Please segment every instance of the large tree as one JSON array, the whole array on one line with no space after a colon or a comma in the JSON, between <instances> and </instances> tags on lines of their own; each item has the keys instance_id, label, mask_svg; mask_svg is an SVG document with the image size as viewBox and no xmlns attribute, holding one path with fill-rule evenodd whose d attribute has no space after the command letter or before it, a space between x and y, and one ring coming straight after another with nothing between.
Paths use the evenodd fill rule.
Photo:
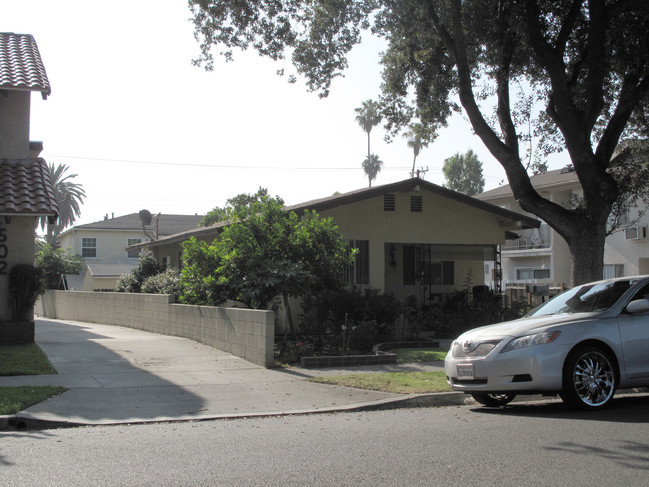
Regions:
<instances>
[{"instance_id":1,"label":"large tree","mask_svg":"<svg viewBox=\"0 0 649 487\"><path fill-rule=\"evenodd\" d=\"M47 231L44 236L46 242L55 249L59 247L58 237L63 230L75 222L81 211L81 206L86 195L84 190L80 184L72 181L72 179L76 178L78 174L66 174L69 167L64 164L55 165L50 163L48 167L51 182L58 207L58 220L54 223L50 223L46 217L41 218L41 228Z\"/></svg>"},{"instance_id":2,"label":"large tree","mask_svg":"<svg viewBox=\"0 0 649 487\"><path fill-rule=\"evenodd\" d=\"M217 240L210 244L191 239L183 243L184 254L181 281L183 292L179 299L184 303L218 305L229 299L240 301L253 308L267 308L275 298L282 298L288 310L290 296L316 296L325 290L339 288L344 267L352 262L347 247L331 218L320 218L315 212L307 211L301 214L285 211L281 204L269 198L262 202L253 204L247 215L240 215L224 229Z\"/></svg>"},{"instance_id":3,"label":"large tree","mask_svg":"<svg viewBox=\"0 0 649 487\"><path fill-rule=\"evenodd\" d=\"M396 133L415 118L432 128L444 125L452 112L463 109L475 133L504 168L514 195L521 207L549 223L566 241L572 254L572 284L601 278L607 219L622 189L610 169L615 165L614 152L622 139L647 136L649 113L649 3L645 0L378 0L374 1L282 0L251 3L232 0L190 0L197 39L201 42L202 55L198 62L212 68L212 46L217 46L226 57L232 57L232 49L253 46L261 54L279 60L289 51L298 74L305 76L308 88L326 96L332 80L347 68L347 55L368 28L389 43L381 59L384 66L381 104L389 132ZM544 154L565 151L576 172L583 191L583 203L570 209L545 198L531 185L524 153L531 137Z\"/></svg>"},{"instance_id":4,"label":"large tree","mask_svg":"<svg viewBox=\"0 0 649 487\"><path fill-rule=\"evenodd\" d=\"M445 187L469 196L473 196L483 191L485 183L482 168L482 164L475 153L470 149L464 154L460 154L459 152L445 160L442 168L446 181Z\"/></svg>"},{"instance_id":5,"label":"large tree","mask_svg":"<svg viewBox=\"0 0 649 487\"><path fill-rule=\"evenodd\" d=\"M263 202L267 199L271 198L266 188L259 187L257 193L253 194L242 193L227 200L224 208L216 207L206 214L199 223L199 226L207 226L226 221L243 212L245 212L255 204ZM277 196L273 199L282 206L284 203L283 199Z\"/></svg>"}]
</instances>

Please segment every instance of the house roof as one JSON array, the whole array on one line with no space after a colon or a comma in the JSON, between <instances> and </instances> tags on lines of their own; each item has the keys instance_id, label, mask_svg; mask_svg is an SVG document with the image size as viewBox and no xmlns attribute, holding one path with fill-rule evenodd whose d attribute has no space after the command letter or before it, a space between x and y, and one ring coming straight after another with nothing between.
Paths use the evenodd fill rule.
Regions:
<instances>
[{"instance_id":1,"label":"house roof","mask_svg":"<svg viewBox=\"0 0 649 487\"><path fill-rule=\"evenodd\" d=\"M47 165L44 159L40 158L12 160L0 160L0 215L15 215L48 216L53 222L58 215L58 206L53 192Z\"/></svg>"},{"instance_id":2,"label":"house roof","mask_svg":"<svg viewBox=\"0 0 649 487\"><path fill-rule=\"evenodd\" d=\"M146 226L147 230L157 231L158 236L165 236L196 228L203 217L202 215L182 215L160 214L154 216L151 224ZM142 232L142 222L138 213L130 214L113 218L106 218L103 220L87 224L76 226L65 233L75 230L124 231L135 231Z\"/></svg>"},{"instance_id":3,"label":"house roof","mask_svg":"<svg viewBox=\"0 0 649 487\"><path fill-rule=\"evenodd\" d=\"M92 263L87 264L88 272L95 278L112 278L119 277L126 274L130 274L137 266L137 264L97 264Z\"/></svg>"},{"instance_id":4,"label":"house roof","mask_svg":"<svg viewBox=\"0 0 649 487\"><path fill-rule=\"evenodd\" d=\"M409 192L424 189L462 203L500 216L513 221L520 222L522 228L537 228L541 225L538 220L491 204L442 187L419 178L411 178L398 182L369 188L365 188L342 194L314 200L299 204L285 207L286 211L301 212L307 210L312 210L318 212L357 202L385 194L397 192ZM229 222L222 222L206 227L201 227L176 234L145 244L139 244L132 247L137 248L147 245L156 246L170 244L185 240L191 237L216 234L227 226Z\"/></svg>"},{"instance_id":5,"label":"house roof","mask_svg":"<svg viewBox=\"0 0 649 487\"><path fill-rule=\"evenodd\" d=\"M0 90L34 91L41 92L44 99L51 93L50 84L34 37L29 34L0 33Z\"/></svg>"},{"instance_id":6,"label":"house roof","mask_svg":"<svg viewBox=\"0 0 649 487\"><path fill-rule=\"evenodd\" d=\"M579 185L577 174L570 166L559 170L548 171L544 173L531 176L530 180L534 188L539 192L550 190L556 190L562 187ZM512 191L509 184L507 184L479 194L474 197L480 200L488 200L512 196Z\"/></svg>"},{"instance_id":7,"label":"house roof","mask_svg":"<svg viewBox=\"0 0 649 487\"><path fill-rule=\"evenodd\" d=\"M395 192L409 192L424 188L431 192L459 202L500 216L511 220L520 222L524 228L537 228L541 224L538 220L491 204L418 178L411 178L399 182L357 190L348 193L315 200L300 204L286 207L286 211L300 211L309 210L322 211L378 196Z\"/></svg>"}]
</instances>

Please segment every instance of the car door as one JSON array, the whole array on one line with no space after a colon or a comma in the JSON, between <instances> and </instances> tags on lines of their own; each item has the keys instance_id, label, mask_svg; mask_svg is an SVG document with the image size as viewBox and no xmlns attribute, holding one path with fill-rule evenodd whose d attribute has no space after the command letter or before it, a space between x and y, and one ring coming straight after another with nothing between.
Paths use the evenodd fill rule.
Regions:
<instances>
[{"instance_id":1,"label":"car door","mask_svg":"<svg viewBox=\"0 0 649 487\"><path fill-rule=\"evenodd\" d=\"M649 311L637 313L630 313L624 310L618 317L618 321L622 346L624 357L624 366L626 370L628 379L632 380L641 379L649 379ZM639 292L635 294L631 301L639 299L649 299L649 285L645 285Z\"/></svg>"}]
</instances>

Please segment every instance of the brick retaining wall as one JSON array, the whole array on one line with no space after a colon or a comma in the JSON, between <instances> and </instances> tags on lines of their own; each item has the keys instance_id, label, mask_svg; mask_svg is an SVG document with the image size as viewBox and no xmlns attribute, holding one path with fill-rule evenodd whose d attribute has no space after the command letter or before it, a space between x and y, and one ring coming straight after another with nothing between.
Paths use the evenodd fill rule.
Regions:
<instances>
[{"instance_id":1,"label":"brick retaining wall","mask_svg":"<svg viewBox=\"0 0 649 487\"><path fill-rule=\"evenodd\" d=\"M188 338L240 357L253 363L267 367L274 366L274 315L272 311L187 305L175 304L173 296L167 295L65 291L47 291L36 304L35 314L48 318L106 324L128 327L161 334Z\"/></svg>"}]
</instances>

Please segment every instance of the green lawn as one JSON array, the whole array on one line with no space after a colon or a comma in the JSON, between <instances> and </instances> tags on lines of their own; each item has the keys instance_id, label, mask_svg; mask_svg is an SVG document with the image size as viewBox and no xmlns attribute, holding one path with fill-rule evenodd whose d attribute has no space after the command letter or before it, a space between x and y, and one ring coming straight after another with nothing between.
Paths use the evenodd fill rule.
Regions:
<instances>
[{"instance_id":1,"label":"green lawn","mask_svg":"<svg viewBox=\"0 0 649 487\"><path fill-rule=\"evenodd\" d=\"M47 386L32 387L28 386L22 386L20 387L0 387L0 415L5 415L14 414L31 406L52 397L62 393L67 389L63 387Z\"/></svg>"},{"instance_id":2,"label":"green lawn","mask_svg":"<svg viewBox=\"0 0 649 487\"><path fill-rule=\"evenodd\" d=\"M0 346L0 376L31 375L36 375L55 374L57 373L50 363L46 356L36 344L29 344L27 345L4 345Z\"/></svg>"},{"instance_id":3,"label":"green lawn","mask_svg":"<svg viewBox=\"0 0 649 487\"><path fill-rule=\"evenodd\" d=\"M386 373L380 373L358 374L326 377L312 378L308 380L313 382L380 391L392 393L411 394L423 393L446 392L450 391L444 371L432 371L434 372Z\"/></svg>"},{"instance_id":4,"label":"green lawn","mask_svg":"<svg viewBox=\"0 0 649 487\"><path fill-rule=\"evenodd\" d=\"M6 345L0 346L0 376L37 375L56 374L56 371L40 348L35 344L27 345ZM0 415L14 414L30 406L49 398L60 394L66 390L64 387L44 386L40 387L24 386L18 387L0 387Z\"/></svg>"},{"instance_id":5,"label":"green lawn","mask_svg":"<svg viewBox=\"0 0 649 487\"><path fill-rule=\"evenodd\" d=\"M394 393L410 394L423 393L446 392L450 391L444 371L434 371L432 372L409 372L356 374L315 378L308 379L313 382ZM388 351L397 354L397 363L409 363L443 361L447 352L440 348L424 349L401 348Z\"/></svg>"}]
</instances>

